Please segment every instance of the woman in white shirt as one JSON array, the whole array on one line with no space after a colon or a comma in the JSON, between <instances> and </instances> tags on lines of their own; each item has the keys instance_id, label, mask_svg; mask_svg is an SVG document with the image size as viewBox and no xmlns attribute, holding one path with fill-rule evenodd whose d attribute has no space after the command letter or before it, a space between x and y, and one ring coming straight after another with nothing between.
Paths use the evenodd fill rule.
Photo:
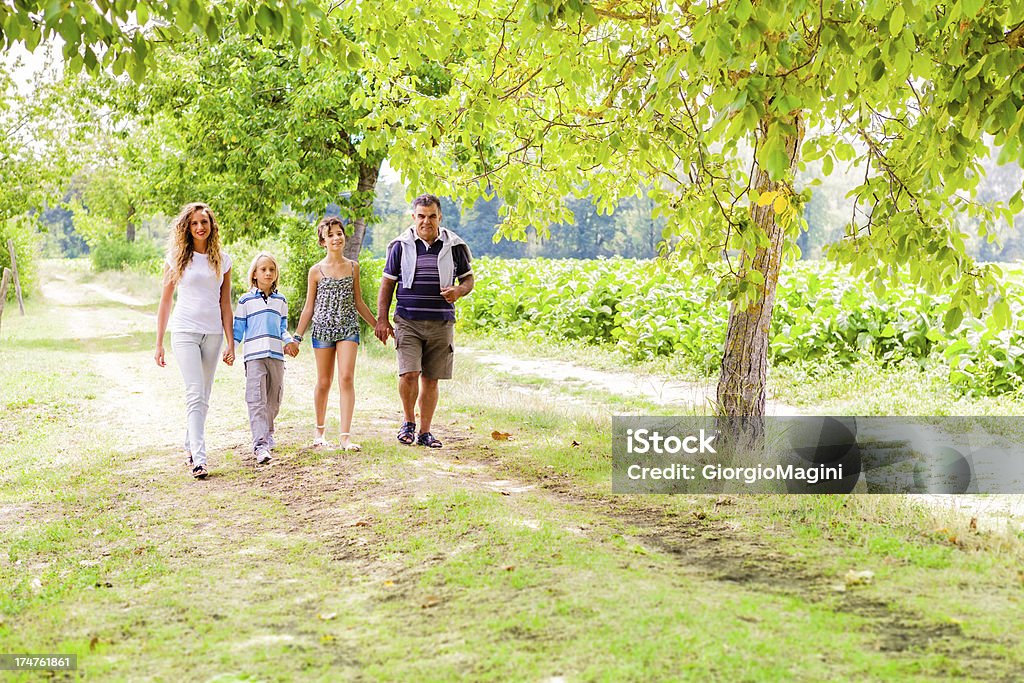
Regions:
<instances>
[{"instance_id":1,"label":"woman in white shirt","mask_svg":"<svg viewBox=\"0 0 1024 683\"><path fill-rule=\"evenodd\" d=\"M210 208L202 203L193 203L184 207L172 225L157 318L157 335L155 361L161 367L166 366L163 341L170 317L171 345L185 382L187 422L185 446L188 466L193 477L203 480L208 474L206 464L205 424L217 360L220 353L222 338L227 339L222 361L231 366L234 360L233 318L230 296L231 257L221 249L218 225ZM175 289L179 292L172 317L170 312Z\"/></svg>"}]
</instances>

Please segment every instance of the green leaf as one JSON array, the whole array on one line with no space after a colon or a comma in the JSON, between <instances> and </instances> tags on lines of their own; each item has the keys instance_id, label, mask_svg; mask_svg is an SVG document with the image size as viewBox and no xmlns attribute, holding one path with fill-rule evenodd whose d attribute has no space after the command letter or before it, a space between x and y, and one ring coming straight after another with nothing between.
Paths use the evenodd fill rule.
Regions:
<instances>
[{"instance_id":1,"label":"green leaf","mask_svg":"<svg viewBox=\"0 0 1024 683\"><path fill-rule=\"evenodd\" d=\"M960 3L963 17L969 19L975 17L980 11L984 3L984 0L960 0Z\"/></svg>"},{"instance_id":2,"label":"green leaf","mask_svg":"<svg viewBox=\"0 0 1024 683\"><path fill-rule=\"evenodd\" d=\"M905 20L905 11L902 4L897 4L892 11L889 17L889 34L894 36L900 34L903 28Z\"/></svg>"},{"instance_id":3,"label":"green leaf","mask_svg":"<svg viewBox=\"0 0 1024 683\"><path fill-rule=\"evenodd\" d=\"M146 71L146 67L145 60L138 55L132 55L132 61L130 67L130 75L133 81L138 84L142 84L143 83Z\"/></svg>"},{"instance_id":4,"label":"green leaf","mask_svg":"<svg viewBox=\"0 0 1024 683\"><path fill-rule=\"evenodd\" d=\"M220 31L215 21L212 17L208 17L205 28L205 34L208 40L212 43L216 43L220 37Z\"/></svg>"},{"instance_id":5,"label":"green leaf","mask_svg":"<svg viewBox=\"0 0 1024 683\"><path fill-rule=\"evenodd\" d=\"M769 127L767 136L759 154L759 161L772 180L779 180L783 178L789 167L789 160L786 150L785 139L778 125L773 125Z\"/></svg>"},{"instance_id":6,"label":"green leaf","mask_svg":"<svg viewBox=\"0 0 1024 683\"><path fill-rule=\"evenodd\" d=\"M256 14L256 23L264 32L269 31L273 24L274 19L272 10L266 5L261 5Z\"/></svg>"},{"instance_id":7,"label":"green leaf","mask_svg":"<svg viewBox=\"0 0 1024 683\"><path fill-rule=\"evenodd\" d=\"M830 176L833 171L833 160L831 154L826 154L822 160L822 171L825 176Z\"/></svg>"},{"instance_id":8,"label":"green leaf","mask_svg":"<svg viewBox=\"0 0 1024 683\"><path fill-rule=\"evenodd\" d=\"M753 8L750 0L739 0L733 11L735 17L741 24L745 23L750 18Z\"/></svg>"},{"instance_id":9,"label":"green leaf","mask_svg":"<svg viewBox=\"0 0 1024 683\"><path fill-rule=\"evenodd\" d=\"M785 115L797 109L801 108L801 101L799 97L791 94L788 94L778 99L775 102L776 109L779 113Z\"/></svg>"},{"instance_id":10,"label":"green leaf","mask_svg":"<svg viewBox=\"0 0 1024 683\"><path fill-rule=\"evenodd\" d=\"M2 33L6 33L6 37L8 41L15 42L21 38L21 29L20 22L17 21L18 15L12 13L4 24Z\"/></svg>"},{"instance_id":11,"label":"green leaf","mask_svg":"<svg viewBox=\"0 0 1024 683\"><path fill-rule=\"evenodd\" d=\"M992 314L992 318L997 329L1006 329L1010 325L1012 318L1012 314L1009 305L1005 299L1000 299L993 304Z\"/></svg>"},{"instance_id":12,"label":"green leaf","mask_svg":"<svg viewBox=\"0 0 1024 683\"><path fill-rule=\"evenodd\" d=\"M949 308L943 318L943 324L944 330L949 334L959 327L963 319L963 311L957 307Z\"/></svg>"}]
</instances>

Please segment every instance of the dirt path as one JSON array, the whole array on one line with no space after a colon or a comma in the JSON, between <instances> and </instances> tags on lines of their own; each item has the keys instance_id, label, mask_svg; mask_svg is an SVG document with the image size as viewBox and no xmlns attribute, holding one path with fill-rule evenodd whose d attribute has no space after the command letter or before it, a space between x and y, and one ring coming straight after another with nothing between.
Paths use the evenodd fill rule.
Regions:
<instances>
[{"instance_id":1,"label":"dirt path","mask_svg":"<svg viewBox=\"0 0 1024 683\"><path fill-rule=\"evenodd\" d=\"M659 405L676 406L688 412L694 409L712 411L717 386L712 382L686 382L647 375L623 372L613 372L584 367L570 362L550 359L525 358L506 353L499 354L462 345L459 350L471 358L508 376L527 376L555 381L561 385L586 389L594 389L629 398L641 397ZM801 411L794 406L770 399L766 401L766 414L776 416L800 415Z\"/></svg>"},{"instance_id":2,"label":"dirt path","mask_svg":"<svg viewBox=\"0 0 1024 683\"><path fill-rule=\"evenodd\" d=\"M200 565L218 577L217 598L243 613L253 596L251 575L285 576L279 581L292 583L298 612L323 616L326 609L368 614L396 599L427 610L446 597L423 594L423 580L433 569L477 542L470 534L448 542L434 562L410 568L395 551L393 524L396 515L412 526L438 524L425 505L469 495L488 499L500 523L537 531L552 524L607 554L620 555L627 567L641 553L671 565L712 594L796 598L812 604L834 603L833 578L772 549L772 540L748 533L740 516L726 514L735 501L727 497L699 502L688 517L668 516L657 502L617 499L584 490L558 474L534 480L514 476L476 425L445 422L446 446L442 451L402 450L404 460L387 461L378 456L381 444L391 444L398 417L397 396L359 398L355 428L366 449L353 455L312 450L307 445L311 429L312 364L308 355L289 365L285 404L278 422L278 442L285 444L270 467L256 469L249 456L241 367L219 367L208 426L212 475L205 483L192 482L185 474L178 445L183 418L180 379L172 359L164 369L152 363L153 315L126 305L125 297L96 286L84 291L66 279L45 284L44 296L59 309L68 330L87 348L95 347L92 370L103 378L96 401L105 408L96 419L105 432L116 435L127 517L149 545L170 548L167 563L178 570ZM970 655L976 644L956 627L930 624L910 608L887 607L851 594L835 604L835 610L864 618L880 648L910 657L919 649L939 647L969 662L974 677L1001 681L1006 671L998 661ZM283 541L328 548L331 572L348 578L344 593L325 606L325 597L280 566L276 556ZM235 646L244 649L267 644L267 637L315 648L315 635L296 618L281 614L273 634L245 628ZM644 389L675 400L689 400L698 387ZM363 663L357 657L339 669L357 677ZM577 375L578 369L551 366L590 382L598 377ZM617 379L609 390L640 390ZM266 598L277 613L280 597ZM476 354L477 361L491 364L495 359ZM410 628L423 628L416 616Z\"/></svg>"}]
</instances>

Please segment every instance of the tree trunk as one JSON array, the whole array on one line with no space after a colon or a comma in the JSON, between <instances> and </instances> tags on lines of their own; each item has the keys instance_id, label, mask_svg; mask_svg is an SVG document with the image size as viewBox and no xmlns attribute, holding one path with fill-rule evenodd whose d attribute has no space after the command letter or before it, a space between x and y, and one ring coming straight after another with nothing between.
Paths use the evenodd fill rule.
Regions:
<instances>
[{"instance_id":1,"label":"tree trunk","mask_svg":"<svg viewBox=\"0 0 1024 683\"><path fill-rule=\"evenodd\" d=\"M353 220L353 228L351 236L346 241L345 252L346 258L357 259L364 239L366 228L366 217L371 214L375 190L382 161L365 161L359 165L359 176L357 184L358 217Z\"/></svg>"},{"instance_id":2,"label":"tree trunk","mask_svg":"<svg viewBox=\"0 0 1024 683\"><path fill-rule=\"evenodd\" d=\"M741 265L741 273L756 270L764 276L764 287L758 300L742 309L734 302L730 310L726 339L717 391L718 412L725 417L763 416L765 412L765 395L768 360L769 332L784 244L786 238L784 226L779 224L771 204L761 207L754 204L751 211L754 223L768 235L770 246L756 250L753 258L745 257ZM785 143L791 173L795 168L804 135L804 123L799 114L793 121L797 133L786 136ZM760 194L785 189L791 192L790 180L771 181L766 171L758 166L755 176L755 186ZM760 135L763 141L767 132L768 122L762 119L760 126Z\"/></svg>"},{"instance_id":3,"label":"tree trunk","mask_svg":"<svg viewBox=\"0 0 1024 683\"><path fill-rule=\"evenodd\" d=\"M127 216L126 237L126 241L129 243L133 243L136 238L136 227L133 219L136 213L136 208L133 206L129 208Z\"/></svg>"}]
</instances>

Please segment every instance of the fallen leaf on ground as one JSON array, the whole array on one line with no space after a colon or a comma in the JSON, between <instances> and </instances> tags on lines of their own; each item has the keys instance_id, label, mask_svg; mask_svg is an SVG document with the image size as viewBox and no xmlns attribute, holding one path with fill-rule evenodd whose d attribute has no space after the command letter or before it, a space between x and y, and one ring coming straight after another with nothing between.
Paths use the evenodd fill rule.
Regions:
<instances>
[{"instance_id":1,"label":"fallen leaf on ground","mask_svg":"<svg viewBox=\"0 0 1024 683\"><path fill-rule=\"evenodd\" d=\"M844 577L845 586L866 585L872 583L874 576L874 572L870 570L863 570L859 571L853 570L849 570Z\"/></svg>"},{"instance_id":2,"label":"fallen leaf on ground","mask_svg":"<svg viewBox=\"0 0 1024 683\"><path fill-rule=\"evenodd\" d=\"M441 600L438 596L430 595L425 598L421 604L421 608L425 609L433 607L441 603Z\"/></svg>"},{"instance_id":3,"label":"fallen leaf on ground","mask_svg":"<svg viewBox=\"0 0 1024 683\"><path fill-rule=\"evenodd\" d=\"M383 582L384 587L385 586L387 586L389 587L394 585L394 581L388 580L387 580Z\"/></svg>"},{"instance_id":4,"label":"fallen leaf on ground","mask_svg":"<svg viewBox=\"0 0 1024 683\"><path fill-rule=\"evenodd\" d=\"M510 572L514 570L515 569L515 565L509 565L504 567L505 571Z\"/></svg>"},{"instance_id":5,"label":"fallen leaf on ground","mask_svg":"<svg viewBox=\"0 0 1024 683\"><path fill-rule=\"evenodd\" d=\"M99 641L99 640L98 636L94 636L90 639L89 646L90 651L94 651Z\"/></svg>"},{"instance_id":6,"label":"fallen leaf on ground","mask_svg":"<svg viewBox=\"0 0 1024 683\"><path fill-rule=\"evenodd\" d=\"M970 521L970 525L969 526L970 530L975 531L977 531L978 527L978 521L976 517L972 517Z\"/></svg>"},{"instance_id":7,"label":"fallen leaf on ground","mask_svg":"<svg viewBox=\"0 0 1024 683\"><path fill-rule=\"evenodd\" d=\"M491 435L493 440L512 440L512 434L498 431L492 431Z\"/></svg>"}]
</instances>

